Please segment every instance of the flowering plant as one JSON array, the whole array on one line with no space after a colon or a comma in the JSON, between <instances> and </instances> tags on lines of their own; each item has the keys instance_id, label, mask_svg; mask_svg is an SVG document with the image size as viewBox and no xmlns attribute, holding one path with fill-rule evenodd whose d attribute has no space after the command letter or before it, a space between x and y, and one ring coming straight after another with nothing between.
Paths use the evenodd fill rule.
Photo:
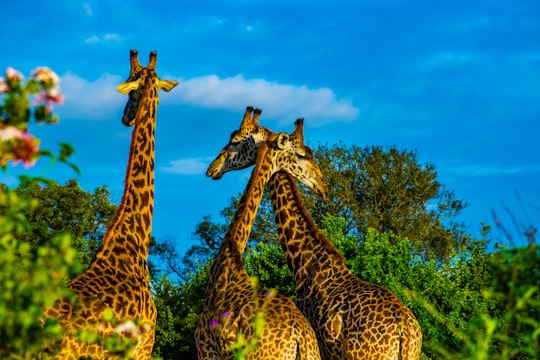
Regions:
<instances>
[{"instance_id":1,"label":"flowering plant","mask_svg":"<svg viewBox=\"0 0 540 360\"><path fill-rule=\"evenodd\" d=\"M4 100L0 104L0 165L5 171L7 164L12 161L14 165L21 161L26 168L32 166L39 157L43 155L54 157L49 151L39 150L40 140L35 138L28 130L28 126L33 116L38 124L46 123L53 124L58 122L58 116L52 113L52 103L62 104L64 97L59 88L59 76L47 67L40 67L31 72L32 77L25 82L22 74L9 66L5 72L5 78L0 78L0 99ZM70 145L61 143L60 160L65 162L74 150ZM77 169L74 165L70 164L76 171ZM33 102L29 100L34 96Z\"/></svg>"}]
</instances>

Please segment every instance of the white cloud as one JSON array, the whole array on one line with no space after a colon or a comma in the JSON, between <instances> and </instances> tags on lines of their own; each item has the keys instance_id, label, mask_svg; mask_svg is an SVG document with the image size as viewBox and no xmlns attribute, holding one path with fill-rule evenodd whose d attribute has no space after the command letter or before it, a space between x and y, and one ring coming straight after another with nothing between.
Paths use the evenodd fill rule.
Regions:
<instances>
[{"instance_id":1,"label":"white cloud","mask_svg":"<svg viewBox=\"0 0 540 360\"><path fill-rule=\"evenodd\" d=\"M85 38L85 43L90 44L94 43L98 43L100 40L100 38L96 35L90 37L86 39Z\"/></svg>"},{"instance_id":2,"label":"white cloud","mask_svg":"<svg viewBox=\"0 0 540 360\"><path fill-rule=\"evenodd\" d=\"M105 35L97 36L99 35L94 35L86 39L85 38L85 43L90 44L98 43L103 42L121 42L124 40L117 34L103 34Z\"/></svg>"},{"instance_id":3,"label":"white cloud","mask_svg":"<svg viewBox=\"0 0 540 360\"><path fill-rule=\"evenodd\" d=\"M107 119L113 114L121 115L122 107L127 97L117 92L115 87L123 81L119 76L112 75L107 73L92 81L84 79L75 74L69 72L61 76L60 86L63 94L65 94L65 101L63 105L58 107L57 111L60 116L72 119L101 120Z\"/></svg>"},{"instance_id":4,"label":"white cloud","mask_svg":"<svg viewBox=\"0 0 540 360\"><path fill-rule=\"evenodd\" d=\"M102 39L105 41L115 41L120 42L122 41L121 37L117 34L106 34L102 36Z\"/></svg>"},{"instance_id":5,"label":"white cloud","mask_svg":"<svg viewBox=\"0 0 540 360\"><path fill-rule=\"evenodd\" d=\"M164 172L182 175L195 175L204 174L207 168L210 163L211 159L207 158L187 158L183 159L175 160L170 162L169 166L162 166L158 168Z\"/></svg>"},{"instance_id":6,"label":"white cloud","mask_svg":"<svg viewBox=\"0 0 540 360\"><path fill-rule=\"evenodd\" d=\"M356 120L360 111L353 106L350 100L337 98L333 91L327 88L310 89L304 86L298 86L273 82L262 79L244 79L241 75L222 79L215 75L209 75L180 81L180 85L168 94L162 93L163 104L187 104L201 107L236 111L240 108L251 105L262 108L266 119L276 119L285 124L299 117L304 117L311 127L331 122ZM119 76L105 74L92 81L84 79L75 74L68 72L61 77L61 88L66 97L64 106L59 107L59 115L75 119L81 119L102 120L108 118L113 114L119 115L127 98L117 92L115 87L123 81Z\"/></svg>"},{"instance_id":7,"label":"white cloud","mask_svg":"<svg viewBox=\"0 0 540 360\"><path fill-rule=\"evenodd\" d=\"M310 125L320 125L326 123L338 121L351 121L356 119L359 114L358 108L354 107L349 99L338 99L331 89L327 88L310 89L305 86L299 86L268 81L264 79L246 79L240 75L222 79L215 75L209 75L181 81L180 85L176 91L174 98L183 103L201 107L235 110L250 105L262 108L265 116L289 122L298 117L305 117Z\"/></svg>"}]
</instances>

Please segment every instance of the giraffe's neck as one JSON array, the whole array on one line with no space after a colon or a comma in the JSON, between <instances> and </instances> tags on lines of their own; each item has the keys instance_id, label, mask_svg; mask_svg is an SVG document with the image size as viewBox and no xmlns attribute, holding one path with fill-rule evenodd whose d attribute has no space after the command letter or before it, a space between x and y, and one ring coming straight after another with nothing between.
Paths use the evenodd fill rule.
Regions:
<instances>
[{"instance_id":1,"label":"giraffe's neck","mask_svg":"<svg viewBox=\"0 0 540 360\"><path fill-rule=\"evenodd\" d=\"M271 175L271 160L267 157L261 157L261 161L256 164L249 181L239 202L237 208L234 218L231 223L218 253L211 268L207 290L206 302L210 304L218 300L220 292L224 293L227 288L232 285L240 285L238 278L231 276L232 272L248 280L248 276L243 264L242 255L245 249L263 194L264 188ZM265 153L266 145L259 153ZM271 148L267 151L273 151ZM234 283L230 284L232 279Z\"/></svg>"},{"instance_id":2,"label":"giraffe's neck","mask_svg":"<svg viewBox=\"0 0 540 360\"><path fill-rule=\"evenodd\" d=\"M319 268L326 270L328 266L337 266L345 268L343 256L319 230L309 214L302 199L294 179L287 173L279 172L272 176L269 182L270 195L274 212L278 235L297 288L301 287L309 276L314 276Z\"/></svg>"},{"instance_id":3,"label":"giraffe's neck","mask_svg":"<svg viewBox=\"0 0 540 360\"><path fill-rule=\"evenodd\" d=\"M116 214L111 223L104 238L100 255L107 256L117 254L119 248L125 249L121 252L126 254L134 260L147 258L152 226L152 219L154 203L154 164L155 158L154 151L156 112L158 102L157 89L145 89L145 93L142 98L137 113L131 139L131 143L126 174L124 192ZM156 96L145 96L148 92Z\"/></svg>"}]
</instances>

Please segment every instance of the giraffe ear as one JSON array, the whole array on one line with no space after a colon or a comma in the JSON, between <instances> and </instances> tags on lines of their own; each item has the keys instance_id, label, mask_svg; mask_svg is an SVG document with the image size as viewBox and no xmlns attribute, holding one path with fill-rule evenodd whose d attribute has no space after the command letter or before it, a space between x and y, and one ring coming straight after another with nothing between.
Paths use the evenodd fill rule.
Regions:
<instances>
[{"instance_id":1,"label":"giraffe ear","mask_svg":"<svg viewBox=\"0 0 540 360\"><path fill-rule=\"evenodd\" d=\"M139 86L139 81L137 80L133 81L128 81L124 82L117 86L117 91L118 91L123 94L127 94L131 91L136 90Z\"/></svg>"},{"instance_id":2,"label":"giraffe ear","mask_svg":"<svg viewBox=\"0 0 540 360\"><path fill-rule=\"evenodd\" d=\"M284 133L280 133L277 138L276 143L276 147L281 150L282 150L285 148L289 141L289 137L288 134Z\"/></svg>"},{"instance_id":3,"label":"giraffe ear","mask_svg":"<svg viewBox=\"0 0 540 360\"><path fill-rule=\"evenodd\" d=\"M161 89L162 89L167 92L171 91L171 90L179 84L179 82L174 80L160 80L159 87Z\"/></svg>"}]
</instances>

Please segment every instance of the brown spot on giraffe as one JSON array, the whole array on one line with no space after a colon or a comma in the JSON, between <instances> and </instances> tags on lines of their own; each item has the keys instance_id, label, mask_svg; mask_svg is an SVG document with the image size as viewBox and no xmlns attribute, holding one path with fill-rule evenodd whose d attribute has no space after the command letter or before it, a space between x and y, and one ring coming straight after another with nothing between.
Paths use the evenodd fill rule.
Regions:
<instances>
[{"instance_id":1,"label":"brown spot on giraffe","mask_svg":"<svg viewBox=\"0 0 540 360\"><path fill-rule=\"evenodd\" d=\"M270 296L268 291L255 285L245 270L242 257L263 193L263 189L273 173L277 171L287 171L319 193L326 194L327 189L317 164L312 159L297 155L306 151L302 143L295 141L300 135L301 128L297 126L295 132L289 136L283 133L270 138L261 145L256 164L219 251L209 272L204 308L195 332L199 359L231 359L233 355L228 349L238 338L240 333L247 339L254 337L253 324L258 311L262 311L265 325L255 351L249 354L247 359L279 360L320 359L320 354L315 334L307 319L290 299L282 295ZM246 115L250 117L253 110L249 109Z\"/></svg>"},{"instance_id":2,"label":"brown spot on giraffe","mask_svg":"<svg viewBox=\"0 0 540 360\"><path fill-rule=\"evenodd\" d=\"M101 346L80 341L73 333L81 329L89 329L106 336L114 331L119 332L127 337L135 337L136 345L130 356L135 359L150 359L153 348L156 316L156 310L150 288L149 273L147 262L154 202L154 138L158 101L158 90L170 91L177 85L177 81L159 79L156 73L156 52L151 52L148 67L142 67L139 63L136 50L131 50L130 55L130 74L127 81L117 86L120 92L129 94L122 121L126 126L135 126L132 134L125 180L125 187L121 202L111 223L104 237L102 246L87 270L69 281L67 286L76 293L80 301L76 308L61 298L54 307L46 310L46 315L60 320L67 330L60 346L61 350L57 357L64 359L86 357L96 359L115 358ZM102 316L107 309L112 309L115 319L121 321L120 326L115 329L103 325ZM124 324L137 323L141 324L136 331Z\"/></svg>"},{"instance_id":3,"label":"brown spot on giraffe","mask_svg":"<svg viewBox=\"0 0 540 360\"><path fill-rule=\"evenodd\" d=\"M280 241L293 276L296 287L296 302L311 323L317 335L323 359L387 359L418 360L421 353L422 331L414 315L392 292L377 285L366 282L351 273L346 267L342 255L318 229L306 209L294 180L289 174L278 172L269 181L270 194ZM257 121L249 121L245 120L228 143L210 166L206 175L218 179L226 172L245 168L253 164L259 147L267 137L274 136L272 131L259 125Z\"/></svg>"}]
</instances>

